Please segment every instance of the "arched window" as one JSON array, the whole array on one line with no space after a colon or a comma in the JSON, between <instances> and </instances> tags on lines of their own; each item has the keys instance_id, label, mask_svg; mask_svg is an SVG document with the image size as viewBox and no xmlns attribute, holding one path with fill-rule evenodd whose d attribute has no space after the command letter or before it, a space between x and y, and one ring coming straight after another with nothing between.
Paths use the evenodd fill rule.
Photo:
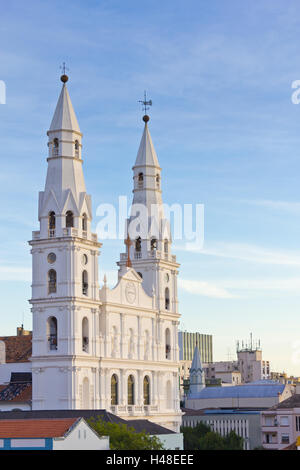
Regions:
<instances>
[{"instance_id":1,"label":"arched window","mask_svg":"<svg viewBox=\"0 0 300 470\"><path fill-rule=\"evenodd\" d=\"M82 389L82 403L83 409L89 409L90 407L90 391L89 380L86 376L83 380Z\"/></svg>"},{"instance_id":2,"label":"arched window","mask_svg":"<svg viewBox=\"0 0 300 470\"><path fill-rule=\"evenodd\" d=\"M165 290L165 309L168 310L170 309L170 302L169 289L168 286Z\"/></svg>"},{"instance_id":3,"label":"arched window","mask_svg":"<svg viewBox=\"0 0 300 470\"><path fill-rule=\"evenodd\" d=\"M53 156L57 156L58 154L59 145L59 141L58 138L54 138L53 143L53 147L52 152Z\"/></svg>"},{"instance_id":4,"label":"arched window","mask_svg":"<svg viewBox=\"0 0 300 470\"><path fill-rule=\"evenodd\" d=\"M82 217L82 229L83 231L87 231L87 215L84 213Z\"/></svg>"},{"instance_id":5,"label":"arched window","mask_svg":"<svg viewBox=\"0 0 300 470\"><path fill-rule=\"evenodd\" d=\"M167 254L168 254L169 244L167 239L165 239L164 242L164 253Z\"/></svg>"},{"instance_id":6,"label":"arched window","mask_svg":"<svg viewBox=\"0 0 300 470\"><path fill-rule=\"evenodd\" d=\"M138 237L135 241L135 251L137 252L141 252L141 237Z\"/></svg>"},{"instance_id":7,"label":"arched window","mask_svg":"<svg viewBox=\"0 0 300 470\"><path fill-rule=\"evenodd\" d=\"M148 376L145 376L143 382L143 389L144 405L150 405L150 381Z\"/></svg>"},{"instance_id":8,"label":"arched window","mask_svg":"<svg viewBox=\"0 0 300 470\"><path fill-rule=\"evenodd\" d=\"M53 211L51 211L48 216L48 222L49 238L54 237L55 235L56 220L55 216L55 212Z\"/></svg>"},{"instance_id":9,"label":"arched window","mask_svg":"<svg viewBox=\"0 0 300 470\"><path fill-rule=\"evenodd\" d=\"M49 317L47 321L47 332L49 348L51 350L57 350L58 343L57 338L57 321L56 317L52 317Z\"/></svg>"},{"instance_id":10,"label":"arched window","mask_svg":"<svg viewBox=\"0 0 300 470\"><path fill-rule=\"evenodd\" d=\"M129 375L128 380L128 405L134 405L134 377L131 375Z\"/></svg>"},{"instance_id":11,"label":"arched window","mask_svg":"<svg viewBox=\"0 0 300 470\"><path fill-rule=\"evenodd\" d=\"M48 292L49 294L54 293L56 293L57 289L57 278L56 271L52 269L48 271Z\"/></svg>"},{"instance_id":12,"label":"arched window","mask_svg":"<svg viewBox=\"0 0 300 470\"><path fill-rule=\"evenodd\" d=\"M168 327L165 331L165 355L166 359L171 359L171 337L170 330Z\"/></svg>"},{"instance_id":13,"label":"arched window","mask_svg":"<svg viewBox=\"0 0 300 470\"><path fill-rule=\"evenodd\" d=\"M151 240L151 244L150 245L151 251L153 251L157 250L157 240L156 238L152 238Z\"/></svg>"},{"instance_id":14,"label":"arched window","mask_svg":"<svg viewBox=\"0 0 300 470\"><path fill-rule=\"evenodd\" d=\"M169 379L166 384L166 407L167 409L171 409L172 407L172 387L171 382Z\"/></svg>"},{"instance_id":15,"label":"arched window","mask_svg":"<svg viewBox=\"0 0 300 470\"><path fill-rule=\"evenodd\" d=\"M85 352L89 352L89 327L88 320L85 316L82 321L82 350Z\"/></svg>"},{"instance_id":16,"label":"arched window","mask_svg":"<svg viewBox=\"0 0 300 470\"><path fill-rule=\"evenodd\" d=\"M74 225L74 219L72 211L67 211L66 214L66 226L67 228L75 226Z\"/></svg>"},{"instance_id":17,"label":"arched window","mask_svg":"<svg viewBox=\"0 0 300 470\"><path fill-rule=\"evenodd\" d=\"M143 188L143 184L144 178L143 173L139 173L138 176L138 186L139 188Z\"/></svg>"},{"instance_id":18,"label":"arched window","mask_svg":"<svg viewBox=\"0 0 300 470\"><path fill-rule=\"evenodd\" d=\"M158 190L160 187L160 178L159 174L156 174L156 186Z\"/></svg>"},{"instance_id":19,"label":"arched window","mask_svg":"<svg viewBox=\"0 0 300 470\"><path fill-rule=\"evenodd\" d=\"M86 270L85 269L82 273L82 294L84 295L88 295L88 274Z\"/></svg>"},{"instance_id":20,"label":"arched window","mask_svg":"<svg viewBox=\"0 0 300 470\"><path fill-rule=\"evenodd\" d=\"M113 374L111 378L111 405L118 405L118 377L115 375L117 374Z\"/></svg>"},{"instance_id":21,"label":"arched window","mask_svg":"<svg viewBox=\"0 0 300 470\"><path fill-rule=\"evenodd\" d=\"M79 144L78 140L75 140L75 145L74 143L75 151L75 157L79 157Z\"/></svg>"}]
</instances>

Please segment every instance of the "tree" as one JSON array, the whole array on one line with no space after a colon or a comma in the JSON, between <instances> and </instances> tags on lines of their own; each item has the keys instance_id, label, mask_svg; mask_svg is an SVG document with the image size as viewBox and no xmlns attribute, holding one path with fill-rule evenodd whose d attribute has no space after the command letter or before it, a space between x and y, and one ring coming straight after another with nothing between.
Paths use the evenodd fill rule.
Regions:
<instances>
[{"instance_id":1,"label":"tree","mask_svg":"<svg viewBox=\"0 0 300 470\"><path fill-rule=\"evenodd\" d=\"M243 438L239 436L233 431L232 431L224 437L219 434L210 430L212 429L204 423L200 422L194 427L182 427L180 432L183 432L184 438L184 449L187 450L243 450Z\"/></svg>"},{"instance_id":2,"label":"tree","mask_svg":"<svg viewBox=\"0 0 300 470\"><path fill-rule=\"evenodd\" d=\"M163 445L159 439L155 436L151 436L145 432L138 433L133 428L123 424L112 423L103 421L100 417L98 419L91 418L86 422L101 436L109 436L110 440L110 450L163 450Z\"/></svg>"},{"instance_id":3,"label":"tree","mask_svg":"<svg viewBox=\"0 0 300 470\"><path fill-rule=\"evenodd\" d=\"M234 431L229 431L231 432L224 437L225 445L226 450L243 450L243 439L242 437L237 435Z\"/></svg>"}]
</instances>

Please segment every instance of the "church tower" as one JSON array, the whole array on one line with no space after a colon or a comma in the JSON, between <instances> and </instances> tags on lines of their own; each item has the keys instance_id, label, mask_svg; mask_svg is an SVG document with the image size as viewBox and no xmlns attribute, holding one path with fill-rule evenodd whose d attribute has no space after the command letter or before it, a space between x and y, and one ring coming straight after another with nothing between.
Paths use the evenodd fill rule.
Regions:
<instances>
[{"instance_id":1,"label":"church tower","mask_svg":"<svg viewBox=\"0 0 300 470\"><path fill-rule=\"evenodd\" d=\"M91 198L87 196L82 166L82 136L66 85L68 78L64 73L61 78L63 85L48 133L48 167L44 191L40 192L38 213L40 230L33 232L33 238L29 243L32 248L32 290L33 338L32 366L33 378L33 390L32 405L33 409L64 409L97 408L99 404L98 398L99 394L96 372L98 367L100 353L99 336L99 313L98 258L100 245L95 234L91 233L91 223L92 219Z\"/></svg>"},{"instance_id":2,"label":"church tower","mask_svg":"<svg viewBox=\"0 0 300 470\"><path fill-rule=\"evenodd\" d=\"M165 210L162 199L161 180L161 170L149 130L148 123L150 119L148 115L144 115L143 120L145 124L142 137L133 169L133 200L130 218L127 221L127 230L132 242L130 249L130 259L133 267L144 281L142 285L148 295L155 295L157 309L178 315L177 278L179 265L176 261L176 256L172 254L171 249L172 243L169 220L165 215ZM127 262L128 254L122 253L120 260L117 264L122 268Z\"/></svg>"}]
</instances>

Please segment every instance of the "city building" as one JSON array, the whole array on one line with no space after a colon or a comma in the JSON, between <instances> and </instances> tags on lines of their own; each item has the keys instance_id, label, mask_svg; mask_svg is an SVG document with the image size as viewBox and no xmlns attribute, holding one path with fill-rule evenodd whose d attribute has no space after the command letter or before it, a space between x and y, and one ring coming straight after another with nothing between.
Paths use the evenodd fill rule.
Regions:
<instances>
[{"instance_id":1,"label":"city building","mask_svg":"<svg viewBox=\"0 0 300 470\"><path fill-rule=\"evenodd\" d=\"M109 436L100 437L86 422L83 418L61 418L59 419L16 419L0 420L0 450L109 450Z\"/></svg>"},{"instance_id":2,"label":"city building","mask_svg":"<svg viewBox=\"0 0 300 470\"><path fill-rule=\"evenodd\" d=\"M260 436L261 432L260 425L260 410L223 409L217 409L195 410L182 408L183 416L182 426L195 427L200 422L202 422L211 428L212 431L216 432L222 436L226 436L230 431L234 431L238 435L243 438L243 446L244 450L252 450L261 446L261 441Z\"/></svg>"},{"instance_id":3,"label":"city building","mask_svg":"<svg viewBox=\"0 0 300 470\"><path fill-rule=\"evenodd\" d=\"M266 449L277 450L281 450L294 443L300 438L300 387L297 385L295 394L289 398L279 403L267 410L264 410L261 414L261 444Z\"/></svg>"},{"instance_id":4,"label":"city building","mask_svg":"<svg viewBox=\"0 0 300 470\"><path fill-rule=\"evenodd\" d=\"M218 361L220 362L215 362L203 364L206 380L220 379L222 384L228 384L237 385L242 383L242 376L239 370L238 366L238 362L230 361Z\"/></svg>"},{"instance_id":5,"label":"city building","mask_svg":"<svg viewBox=\"0 0 300 470\"><path fill-rule=\"evenodd\" d=\"M150 436L155 436L162 442L164 449L175 450L183 450L183 434L172 431L146 419L135 419L128 421L121 418L105 410L48 410L26 411L19 410L17 411L4 411L0 412L0 430L2 422L21 420L29 423L34 421L37 422L44 421L82 419L86 422L90 419L96 420L99 419L104 422L125 425L135 432L139 433L144 432Z\"/></svg>"},{"instance_id":6,"label":"city building","mask_svg":"<svg viewBox=\"0 0 300 470\"><path fill-rule=\"evenodd\" d=\"M270 367L269 361L263 360L262 357L262 350L260 346L260 340L255 345L252 339L252 335L251 333L249 342L243 343L237 342L237 354L238 368L241 374L241 379L243 383L253 382L261 380L267 380L271 378Z\"/></svg>"},{"instance_id":7,"label":"city building","mask_svg":"<svg viewBox=\"0 0 300 470\"><path fill-rule=\"evenodd\" d=\"M92 215L91 197L87 194L83 171L82 135L66 85L68 77L62 74L63 85L48 134L48 169L44 190L40 192L38 208L39 230L34 231L30 242L32 258L32 295L31 300L33 323L32 335L22 335L12 338L1 338L1 385L9 385L12 372L32 372L32 410L105 409L130 420L147 419L178 433L181 422L181 414L179 398L179 360L178 331L179 317L177 291L178 262L173 252L169 223L164 214L161 185L161 170L149 131L149 116L143 116L144 129L133 170L133 212L135 204L143 205L149 211L154 204L158 208L155 217L157 233L154 237L149 227L146 236L130 239L130 225L136 214L132 212L127 222L127 231L125 235L126 253L121 253L118 263L118 282L114 288L109 288L105 276L101 287L98 281L98 261L101 245L96 234L91 231ZM18 353L10 354L11 342L20 350L20 358L15 362ZM30 345L32 352L30 358L25 344ZM149 217L146 224L153 224Z\"/></svg>"}]
</instances>

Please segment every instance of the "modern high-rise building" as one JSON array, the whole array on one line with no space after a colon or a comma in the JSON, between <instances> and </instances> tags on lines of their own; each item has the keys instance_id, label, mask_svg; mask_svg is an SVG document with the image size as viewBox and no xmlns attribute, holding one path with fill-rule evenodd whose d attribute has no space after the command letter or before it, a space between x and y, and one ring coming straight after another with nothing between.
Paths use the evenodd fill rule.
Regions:
<instances>
[{"instance_id":1,"label":"modern high-rise building","mask_svg":"<svg viewBox=\"0 0 300 470\"><path fill-rule=\"evenodd\" d=\"M179 357L180 361L192 361L194 353L195 347L197 345L200 352L202 362L213 362L213 352L212 335L204 334L197 332L178 331Z\"/></svg>"}]
</instances>

